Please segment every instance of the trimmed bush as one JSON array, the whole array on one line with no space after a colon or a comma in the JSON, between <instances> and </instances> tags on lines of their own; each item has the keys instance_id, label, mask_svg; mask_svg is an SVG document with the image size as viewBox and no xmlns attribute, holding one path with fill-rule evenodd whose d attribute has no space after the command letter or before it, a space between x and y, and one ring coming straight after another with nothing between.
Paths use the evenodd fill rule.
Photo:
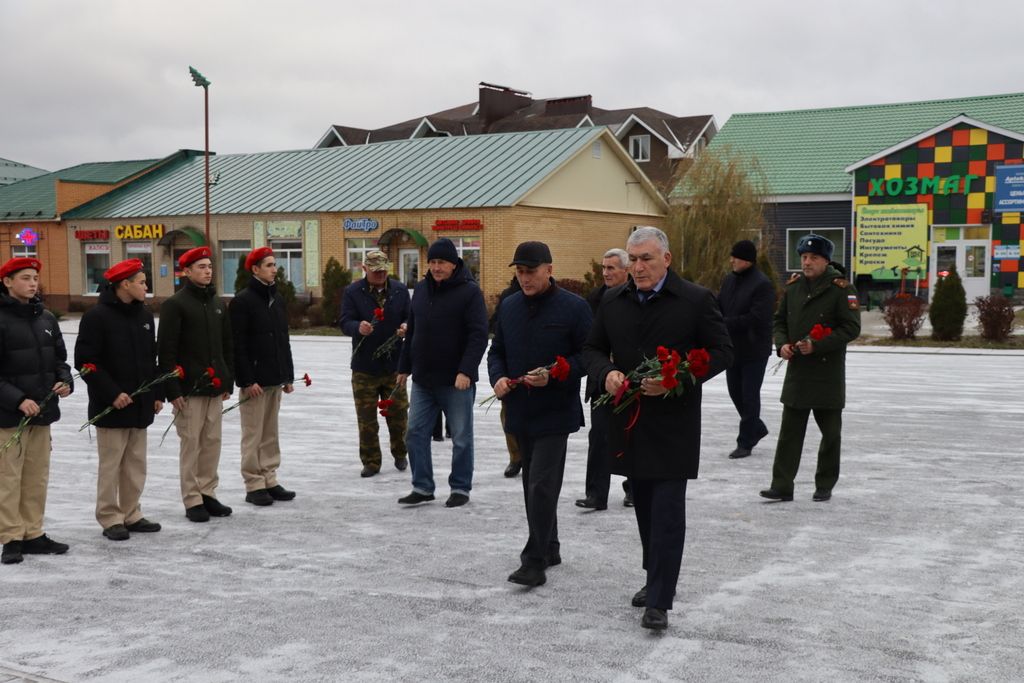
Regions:
<instances>
[{"instance_id":1,"label":"trimmed bush","mask_svg":"<svg viewBox=\"0 0 1024 683\"><path fill-rule=\"evenodd\" d=\"M953 341L958 340L962 337L964 324L967 314L966 294L960 277L953 267L947 277L938 280L935 285L935 290L929 310L929 318L932 328L932 339L942 341Z\"/></svg>"},{"instance_id":2,"label":"trimmed bush","mask_svg":"<svg viewBox=\"0 0 1024 683\"><path fill-rule=\"evenodd\" d=\"M234 284L234 292L237 293L245 289L248 285L251 279L251 271L245 268L246 255L240 255L238 259Z\"/></svg>"},{"instance_id":3,"label":"trimmed bush","mask_svg":"<svg viewBox=\"0 0 1024 683\"><path fill-rule=\"evenodd\" d=\"M565 278L561 279L556 279L556 282L559 287L579 296L585 297L587 292L587 286L583 281L570 278Z\"/></svg>"},{"instance_id":4,"label":"trimmed bush","mask_svg":"<svg viewBox=\"0 0 1024 683\"><path fill-rule=\"evenodd\" d=\"M892 338L896 340L909 339L915 339L917 334L923 323L927 308L926 302L919 298L905 295L889 298L884 305L884 319L890 330Z\"/></svg>"},{"instance_id":5,"label":"trimmed bush","mask_svg":"<svg viewBox=\"0 0 1024 683\"><path fill-rule=\"evenodd\" d=\"M601 287L604 283L602 263L592 259L591 264L591 270L583 274L584 293L580 295L586 297L595 290Z\"/></svg>"},{"instance_id":6,"label":"trimmed bush","mask_svg":"<svg viewBox=\"0 0 1024 683\"><path fill-rule=\"evenodd\" d=\"M1012 303L1009 299L999 294L985 297L977 297L974 302L978 311L980 333L982 338L993 341L1005 341L1010 335L1013 329L1015 315Z\"/></svg>"},{"instance_id":7,"label":"trimmed bush","mask_svg":"<svg viewBox=\"0 0 1024 683\"><path fill-rule=\"evenodd\" d=\"M352 281L352 272L346 269L332 256L327 261L322 278L322 297L320 303L321 312L320 317L323 324L336 325L340 317L340 308L343 291Z\"/></svg>"}]
</instances>

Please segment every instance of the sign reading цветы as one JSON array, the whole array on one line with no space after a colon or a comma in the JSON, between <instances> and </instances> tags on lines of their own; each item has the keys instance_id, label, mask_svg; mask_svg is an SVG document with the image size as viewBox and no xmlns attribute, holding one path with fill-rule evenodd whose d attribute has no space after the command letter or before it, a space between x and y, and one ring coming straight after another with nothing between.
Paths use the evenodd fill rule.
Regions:
<instances>
[{"instance_id":1,"label":"sign reading \u0446\u0432\u0435\u0442\u044b","mask_svg":"<svg viewBox=\"0 0 1024 683\"><path fill-rule=\"evenodd\" d=\"M995 190L993 200L993 211L998 212L1013 212L1024 211L1024 165L1008 165L995 167Z\"/></svg>"}]
</instances>

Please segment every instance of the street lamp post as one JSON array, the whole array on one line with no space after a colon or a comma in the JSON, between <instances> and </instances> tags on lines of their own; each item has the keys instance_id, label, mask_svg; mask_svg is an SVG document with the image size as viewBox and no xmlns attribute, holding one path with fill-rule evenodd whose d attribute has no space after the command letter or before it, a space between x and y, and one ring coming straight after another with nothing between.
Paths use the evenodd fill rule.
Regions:
<instances>
[{"instance_id":1,"label":"street lamp post","mask_svg":"<svg viewBox=\"0 0 1024 683\"><path fill-rule=\"evenodd\" d=\"M190 66L189 71L195 85L204 89L204 128L205 136L204 159L204 180L205 202L205 234L207 246L211 244L210 239L210 182L209 159L209 89L210 81L194 68Z\"/></svg>"}]
</instances>

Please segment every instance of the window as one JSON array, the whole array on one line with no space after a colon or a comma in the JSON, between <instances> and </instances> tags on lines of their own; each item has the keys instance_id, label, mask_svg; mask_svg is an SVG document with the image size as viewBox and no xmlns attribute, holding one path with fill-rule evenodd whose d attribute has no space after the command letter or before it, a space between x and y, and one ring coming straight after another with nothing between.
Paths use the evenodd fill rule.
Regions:
<instances>
[{"instance_id":1,"label":"window","mask_svg":"<svg viewBox=\"0 0 1024 683\"><path fill-rule=\"evenodd\" d=\"M845 251L845 228L822 228L813 230L807 229L787 229L787 251L786 270L791 271L800 271L800 257L796 251L797 245L801 237L813 233L820 235L830 240L835 245L832 260L841 264L846 264Z\"/></svg>"},{"instance_id":2,"label":"window","mask_svg":"<svg viewBox=\"0 0 1024 683\"><path fill-rule=\"evenodd\" d=\"M638 162L645 162L650 160L650 147L651 135L638 135L629 137L629 152L631 157Z\"/></svg>"},{"instance_id":3,"label":"window","mask_svg":"<svg viewBox=\"0 0 1024 683\"><path fill-rule=\"evenodd\" d=\"M38 258L37 246L33 245L31 246L20 244L12 244L12 258L19 258L23 257L28 258Z\"/></svg>"},{"instance_id":4,"label":"window","mask_svg":"<svg viewBox=\"0 0 1024 683\"><path fill-rule=\"evenodd\" d=\"M143 272L145 273L149 291L147 296L151 296L155 286L153 278L152 261L152 242L126 242L124 245L126 259L137 258L143 262Z\"/></svg>"},{"instance_id":5,"label":"window","mask_svg":"<svg viewBox=\"0 0 1024 683\"><path fill-rule=\"evenodd\" d=\"M464 261L466 266L471 272L476 280L479 281L480 275L480 258L481 238L477 236L470 236L466 237L454 237L450 238L454 244L460 257Z\"/></svg>"},{"instance_id":6,"label":"window","mask_svg":"<svg viewBox=\"0 0 1024 683\"><path fill-rule=\"evenodd\" d=\"M109 243L84 242L82 246L83 250L84 276L85 280L83 291L87 294L97 294L101 284L105 282L103 275L110 266L110 253L111 249Z\"/></svg>"},{"instance_id":7,"label":"window","mask_svg":"<svg viewBox=\"0 0 1024 683\"><path fill-rule=\"evenodd\" d=\"M352 273L353 280L361 278L363 274L361 267L366 254L370 251L380 249L375 238L356 238L346 240L346 247L348 263L349 268Z\"/></svg>"},{"instance_id":8,"label":"window","mask_svg":"<svg viewBox=\"0 0 1024 683\"><path fill-rule=\"evenodd\" d=\"M222 273L219 278L215 276L215 281L219 281L223 295L233 295L235 290L235 282L238 277L239 269L245 266L239 261L244 259L252 249L250 240L224 240L219 242L220 248L220 261ZM175 262L177 264L177 255Z\"/></svg>"},{"instance_id":9,"label":"window","mask_svg":"<svg viewBox=\"0 0 1024 683\"><path fill-rule=\"evenodd\" d=\"M302 245L301 240L271 240L268 246L273 249L277 265L279 270L283 268L285 279L292 283L297 293L305 291L305 278Z\"/></svg>"}]
</instances>

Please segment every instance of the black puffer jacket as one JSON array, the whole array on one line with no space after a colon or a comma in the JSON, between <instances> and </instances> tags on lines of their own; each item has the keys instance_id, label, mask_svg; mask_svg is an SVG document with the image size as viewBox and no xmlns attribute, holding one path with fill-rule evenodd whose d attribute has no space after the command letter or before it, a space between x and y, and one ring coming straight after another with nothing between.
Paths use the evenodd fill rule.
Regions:
<instances>
[{"instance_id":1,"label":"black puffer jacket","mask_svg":"<svg viewBox=\"0 0 1024 683\"><path fill-rule=\"evenodd\" d=\"M59 380L71 384L72 373L67 363L67 351L55 317L43 307L41 300L37 297L24 304L5 293L0 295L0 428L14 428L24 416L18 407L27 397L40 404ZM60 418L58 397L54 396L44 407L40 415L30 421L29 425L50 425Z\"/></svg>"},{"instance_id":2,"label":"black puffer jacket","mask_svg":"<svg viewBox=\"0 0 1024 683\"><path fill-rule=\"evenodd\" d=\"M213 286L201 287L186 279L185 286L161 305L158 334L158 352L159 366L162 373L173 371L176 365L181 365L186 374L183 380L171 379L165 383L165 394L169 401L185 395L214 396L232 392L234 375L231 326L227 309L218 297ZM207 367L212 367L221 384L219 388L213 387L204 373Z\"/></svg>"},{"instance_id":3,"label":"black puffer jacket","mask_svg":"<svg viewBox=\"0 0 1024 683\"><path fill-rule=\"evenodd\" d=\"M253 276L247 288L236 294L229 307L234 343L233 351L236 384L241 387L247 387L255 383L265 387L272 387L291 383L294 377L292 356L290 346L286 305L284 299L277 291L276 284L267 285Z\"/></svg>"},{"instance_id":4,"label":"black puffer jacket","mask_svg":"<svg viewBox=\"0 0 1024 683\"><path fill-rule=\"evenodd\" d=\"M82 316L75 346L75 365L80 368L86 363L96 364L97 370L82 377L88 388L88 418L93 418L112 404L120 393L130 393L157 377L155 329L153 315L143 302L135 301L126 304L118 298L113 289L108 286L101 291L99 303ZM163 387L158 386L133 398L133 403L122 409L113 411L96 422L95 426L105 428L145 428L152 424L154 417L154 402L163 398Z\"/></svg>"}]
</instances>

